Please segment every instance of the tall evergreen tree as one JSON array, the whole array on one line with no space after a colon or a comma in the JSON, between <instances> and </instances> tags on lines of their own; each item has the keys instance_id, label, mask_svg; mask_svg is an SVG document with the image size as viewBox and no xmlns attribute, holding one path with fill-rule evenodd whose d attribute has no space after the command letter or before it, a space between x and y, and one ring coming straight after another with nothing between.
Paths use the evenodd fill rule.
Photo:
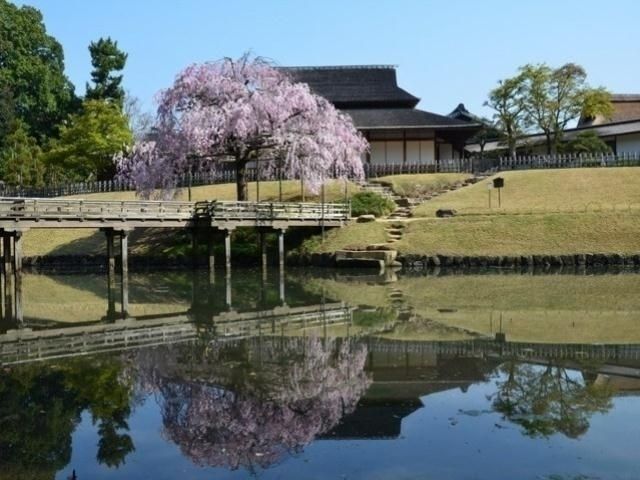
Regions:
<instances>
[{"instance_id":1,"label":"tall evergreen tree","mask_svg":"<svg viewBox=\"0 0 640 480\"><path fill-rule=\"evenodd\" d=\"M3 119L7 112L5 100L10 99L12 115L25 122L30 134L42 144L50 137L56 135L58 126L78 105L73 86L64 73L64 59L62 47L55 38L47 34L41 13L37 9L27 6L19 7L5 0L0 0L0 96L2 100Z\"/></svg>"},{"instance_id":2,"label":"tall evergreen tree","mask_svg":"<svg viewBox=\"0 0 640 480\"><path fill-rule=\"evenodd\" d=\"M124 101L125 93L121 85L122 79L122 75L117 75L114 73L122 71L126 63L128 55L118 48L117 42L108 37L107 39L101 38L96 42L92 42L89 47L93 69L91 74L93 86L87 84L86 93L86 98L94 100L107 100L112 101L122 106Z\"/></svg>"}]
</instances>

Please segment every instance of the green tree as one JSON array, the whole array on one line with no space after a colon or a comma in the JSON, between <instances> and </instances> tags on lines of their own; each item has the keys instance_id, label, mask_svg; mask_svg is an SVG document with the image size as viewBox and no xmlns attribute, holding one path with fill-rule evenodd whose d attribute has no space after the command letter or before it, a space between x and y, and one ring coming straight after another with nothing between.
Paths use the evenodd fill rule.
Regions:
<instances>
[{"instance_id":1,"label":"green tree","mask_svg":"<svg viewBox=\"0 0 640 480\"><path fill-rule=\"evenodd\" d=\"M526 126L525 122L525 118L526 111L524 97L525 85L523 75L518 75L514 77L499 81L499 85L490 92L488 101L484 104L494 110L494 125L506 143L511 157L515 157L516 153L517 142L524 132Z\"/></svg>"},{"instance_id":2,"label":"green tree","mask_svg":"<svg viewBox=\"0 0 640 480\"><path fill-rule=\"evenodd\" d=\"M0 0L0 92L10 92L14 115L25 122L31 135L42 145L47 138L56 134L58 125L78 104L73 85L64 74L64 59L62 47L55 38L47 34L41 14L37 9L27 6L18 7L6 0Z\"/></svg>"},{"instance_id":3,"label":"green tree","mask_svg":"<svg viewBox=\"0 0 640 480\"><path fill-rule=\"evenodd\" d=\"M38 186L43 184L45 169L42 159L42 152L36 141L33 137L29 136L26 124L19 120L13 123L12 129L5 139L3 148L0 152L0 178L9 185L27 185Z\"/></svg>"},{"instance_id":4,"label":"green tree","mask_svg":"<svg viewBox=\"0 0 640 480\"><path fill-rule=\"evenodd\" d=\"M492 141L499 140L502 136L501 132L490 119L483 117L477 117L476 121L481 124L481 128L468 140L468 144L477 144L480 148L480 158L484 158L484 150L487 143Z\"/></svg>"},{"instance_id":5,"label":"green tree","mask_svg":"<svg viewBox=\"0 0 640 480\"><path fill-rule=\"evenodd\" d=\"M70 116L67 124L62 127L60 133L60 139L54 142L45 158L52 175L57 179L63 179L75 181L111 179L115 172L115 166L113 160L114 155L124 150L132 144L133 138L127 118L118 105L100 100L88 100L83 103L81 112Z\"/></svg>"},{"instance_id":6,"label":"green tree","mask_svg":"<svg viewBox=\"0 0 640 480\"><path fill-rule=\"evenodd\" d=\"M611 149L594 131L585 131L580 133L572 140L561 145L561 151L566 153L587 154L606 154L611 153Z\"/></svg>"},{"instance_id":7,"label":"green tree","mask_svg":"<svg viewBox=\"0 0 640 480\"><path fill-rule=\"evenodd\" d=\"M96 42L92 42L89 47L93 69L91 74L93 86L87 84L86 93L86 98L96 100L110 100L122 106L126 94L121 86L122 79L122 75L117 75L113 72L120 72L124 68L128 55L119 49L116 41L111 40L111 38L101 38Z\"/></svg>"},{"instance_id":8,"label":"green tree","mask_svg":"<svg viewBox=\"0 0 640 480\"><path fill-rule=\"evenodd\" d=\"M587 73L581 66L572 63L568 63L558 68L554 69L545 64L532 65L528 64L520 68L519 77L524 81L524 89L521 96L525 109L527 126L532 127L541 132L545 135L547 152L549 154L557 152L562 141L564 130L570 122L577 120L580 116L593 117L600 114L606 118L611 116L613 110L610 94L603 88L590 88L586 81Z\"/></svg>"},{"instance_id":9,"label":"green tree","mask_svg":"<svg viewBox=\"0 0 640 480\"><path fill-rule=\"evenodd\" d=\"M614 392L609 386L590 383L572 373L562 364L551 361L545 366L540 366L508 360L500 369L506 378L498 382L498 391L493 401L493 408L504 415L509 420L522 426L526 435L533 437L547 437L559 432L570 438L578 438L588 431L590 418L597 413L606 413L612 406L611 398Z\"/></svg>"},{"instance_id":10,"label":"green tree","mask_svg":"<svg viewBox=\"0 0 640 480\"><path fill-rule=\"evenodd\" d=\"M4 147L6 138L11 132L15 125L15 106L13 100L13 96L7 85L3 86L0 86L0 151Z\"/></svg>"}]
</instances>

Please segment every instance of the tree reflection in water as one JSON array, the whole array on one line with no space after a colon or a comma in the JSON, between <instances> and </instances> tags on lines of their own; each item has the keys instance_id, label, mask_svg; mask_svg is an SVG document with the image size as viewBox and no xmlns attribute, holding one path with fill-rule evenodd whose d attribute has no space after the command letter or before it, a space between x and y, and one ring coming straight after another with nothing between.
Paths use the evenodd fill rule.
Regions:
<instances>
[{"instance_id":1,"label":"tree reflection in water","mask_svg":"<svg viewBox=\"0 0 640 480\"><path fill-rule=\"evenodd\" d=\"M127 420L131 412L131 397L133 390L131 382L121 376L122 365L118 358L106 358L68 359L56 364L38 364L3 368L0 376L0 478L53 478L55 472L66 466L71 458L71 439L84 411L90 413L93 422L98 424L99 440L95 460L110 467L116 467L124 463L126 456L135 449L128 431Z\"/></svg>"},{"instance_id":2,"label":"tree reflection in water","mask_svg":"<svg viewBox=\"0 0 640 480\"><path fill-rule=\"evenodd\" d=\"M510 361L501 366L501 371L507 378L503 381L499 381L493 404L494 409L504 415L508 419L522 426L526 435L534 437L545 437L559 432L570 438L577 438L588 431L590 417L596 413L606 413L612 406L611 398L614 391L610 386L587 382L578 371L570 370L561 364L549 363L545 366Z\"/></svg>"},{"instance_id":3,"label":"tree reflection in water","mask_svg":"<svg viewBox=\"0 0 640 480\"><path fill-rule=\"evenodd\" d=\"M320 434L333 428L343 416L353 411L370 382L364 368L367 353L364 345L349 341L322 340L317 338L291 338L287 339L258 339L232 347L214 344L199 353L181 348L162 348L138 352L136 362L140 384L146 391L155 393L162 410L164 435L181 447L182 452L198 465L253 469L273 465L289 453L295 453Z\"/></svg>"}]
</instances>

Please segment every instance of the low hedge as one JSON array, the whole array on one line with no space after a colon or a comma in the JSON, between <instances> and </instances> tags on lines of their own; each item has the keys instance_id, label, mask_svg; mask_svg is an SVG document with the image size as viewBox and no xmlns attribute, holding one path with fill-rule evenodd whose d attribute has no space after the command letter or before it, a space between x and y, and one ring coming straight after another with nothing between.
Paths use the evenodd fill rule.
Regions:
<instances>
[{"instance_id":1,"label":"low hedge","mask_svg":"<svg viewBox=\"0 0 640 480\"><path fill-rule=\"evenodd\" d=\"M377 217L385 216L393 212L396 206L394 202L390 199L382 196L373 192L365 192L367 191L354 194L351 199L352 211L352 216L358 216L367 214L371 214Z\"/></svg>"}]
</instances>

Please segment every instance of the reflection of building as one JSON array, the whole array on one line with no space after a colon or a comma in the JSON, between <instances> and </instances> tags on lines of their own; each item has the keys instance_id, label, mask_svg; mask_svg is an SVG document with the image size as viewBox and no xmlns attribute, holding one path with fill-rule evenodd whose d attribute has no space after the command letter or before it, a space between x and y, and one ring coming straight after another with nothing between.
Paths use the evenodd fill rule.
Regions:
<instances>
[{"instance_id":1,"label":"reflection of building","mask_svg":"<svg viewBox=\"0 0 640 480\"><path fill-rule=\"evenodd\" d=\"M402 164L406 163L436 165L438 161L460 158L463 152L465 141L481 127L476 123L437 114L415 108L420 100L397 85L396 66L362 65L357 66L289 67L283 68L297 80L308 84L314 92L328 99L337 108L351 116L355 125L366 137L370 144L368 160L371 164Z\"/></svg>"},{"instance_id":2,"label":"reflection of building","mask_svg":"<svg viewBox=\"0 0 640 480\"><path fill-rule=\"evenodd\" d=\"M373 381L366 394L359 402L354 412L345 416L335 428L320 437L324 439L386 439L400 437L402 420L424 406L422 397L449 390L459 389L464 392L474 383L486 381L490 372L497 366L498 362L477 357L459 357L449 354L438 354L432 351L418 352L400 352L374 348L370 351L365 368L372 377Z\"/></svg>"},{"instance_id":3,"label":"reflection of building","mask_svg":"<svg viewBox=\"0 0 640 480\"><path fill-rule=\"evenodd\" d=\"M428 407L428 395L459 389L464 393L472 384L487 382L491 374L496 372L499 366L510 358L521 358L522 363L539 366L554 365L559 361L551 356L547 358L535 357L538 352L528 349L515 356L512 350L504 346L504 355L497 350L492 353L488 348L482 353L476 346L489 342L477 342L475 348L467 348L474 342L411 342L378 340L369 346L369 354L365 368L372 378L372 383L352 414L344 416L337 426L319 438L330 440L369 439L391 439L400 437L403 420L421 408ZM638 395L640 391L640 363L636 360L616 360L609 358L593 371L582 371L586 384L611 387L614 395ZM569 370L581 371L579 362L563 360ZM533 357L526 359L528 350ZM571 351L566 345L565 353Z\"/></svg>"}]
</instances>

